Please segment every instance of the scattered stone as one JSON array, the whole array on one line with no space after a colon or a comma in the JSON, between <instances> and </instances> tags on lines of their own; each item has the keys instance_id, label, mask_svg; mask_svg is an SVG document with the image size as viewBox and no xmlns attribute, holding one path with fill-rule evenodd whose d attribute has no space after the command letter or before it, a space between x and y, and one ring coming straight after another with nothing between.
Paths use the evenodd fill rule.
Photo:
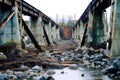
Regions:
<instances>
[{"instance_id":1,"label":"scattered stone","mask_svg":"<svg viewBox=\"0 0 120 80\"><path fill-rule=\"evenodd\" d=\"M103 80L100 78L96 78L93 80Z\"/></svg>"},{"instance_id":2,"label":"scattered stone","mask_svg":"<svg viewBox=\"0 0 120 80\"><path fill-rule=\"evenodd\" d=\"M48 75L52 75L55 74L55 71L48 71L47 73Z\"/></svg>"},{"instance_id":3,"label":"scattered stone","mask_svg":"<svg viewBox=\"0 0 120 80\"><path fill-rule=\"evenodd\" d=\"M8 80L9 78L7 74L5 73L1 73L0 76L0 80Z\"/></svg>"},{"instance_id":4,"label":"scattered stone","mask_svg":"<svg viewBox=\"0 0 120 80\"><path fill-rule=\"evenodd\" d=\"M8 58L7 57L3 52L0 52L0 60L4 60Z\"/></svg>"},{"instance_id":5,"label":"scattered stone","mask_svg":"<svg viewBox=\"0 0 120 80\"><path fill-rule=\"evenodd\" d=\"M62 71L61 74L64 74L64 71Z\"/></svg>"},{"instance_id":6,"label":"scattered stone","mask_svg":"<svg viewBox=\"0 0 120 80\"><path fill-rule=\"evenodd\" d=\"M53 77L49 76L46 80L55 80Z\"/></svg>"},{"instance_id":7,"label":"scattered stone","mask_svg":"<svg viewBox=\"0 0 120 80\"><path fill-rule=\"evenodd\" d=\"M37 65L36 64L33 68L32 66L32 71L37 73L43 70L42 67L41 67Z\"/></svg>"},{"instance_id":8,"label":"scattered stone","mask_svg":"<svg viewBox=\"0 0 120 80\"><path fill-rule=\"evenodd\" d=\"M40 80L46 80L44 76L43 75L41 79L40 77Z\"/></svg>"},{"instance_id":9,"label":"scattered stone","mask_svg":"<svg viewBox=\"0 0 120 80\"><path fill-rule=\"evenodd\" d=\"M15 73L17 77L17 78L22 79L27 76L24 74L24 72L17 71L19 72L15 72Z\"/></svg>"},{"instance_id":10,"label":"scattered stone","mask_svg":"<svg viewBox=\"0 0 120 80\"><path fill-rule=\"evenodd\" d=\"M86 75L82 74L80 75L83 77Z\"/></svg>"},{"instance_id":11,"label":"scattered stone","mask_svg":"<svg viewBox=\"0 0 120 80\"><path fill-rule=\"evenodd\" d=\"M103 72L103 74L107 75L111 78L118 78L120 74L120 57L113 59L110 64L110 65L105 68L102 72Z\"/></svg>"},{"instance_id":12,"label":"scattered stone","mask_svg":"<svg viewBox=\"0 0 120 80\"><path fill-rule=\"evenodd\" d=\"M69 68L73 70L77 70L78 69L78 65L74 64L72 65L70 65Z\"/></svg>"}]
</instances>

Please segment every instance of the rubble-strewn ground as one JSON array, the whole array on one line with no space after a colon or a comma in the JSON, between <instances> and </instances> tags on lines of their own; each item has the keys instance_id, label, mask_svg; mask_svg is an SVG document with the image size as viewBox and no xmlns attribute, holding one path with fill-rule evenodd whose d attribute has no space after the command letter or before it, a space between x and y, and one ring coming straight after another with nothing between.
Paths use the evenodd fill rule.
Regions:
<instances>
[{"instance_id":1,"label":"rubble-strewn ground","mask_svg":"<svg viewBox=\"0 0 120 80\"><path fill-rule=\"evenodd\" d=\"M22 78L22 79L25 78L32 80L50 80L48 79L43 79L45 77L41 75L43 74L46 73L49 75L51 74L55 74L55 71L45 72L51 69L59 69L69 66L69 68L75 70L79 68L80 67L84 67L94 69L101 69L99 70L106 69L102 71L104 72L103 73L108 75L111 77L115 78L119 78L119 73L120 71L119 66L120 68L119 62L119 58L112 60L107 56L106 55L105 50L102 49L96 50L92 48L86 48L85 46L81 48L80 47L80 46L75 43L71 40L64 40L57 43L57 44L52 46L45 49L45 52L38 52L38 51L32 44L28 44L25 49L21 49L16 46L16 44L8 44L0 47L0 71L1 69L0 78L2 74L3 75L5 76L8 75L13 77L13 76L18 77L15 79ZM34 79L32 78L36 76L40 76L41 79ZM64 74L64 71L60 73ZM107 68L107 69L104 68L108 67ZM70 65L73 64L75 65ZM53 78L52 80L54 80ZM24 72L21 72L22 71Z\"/></svg>"},{"instance_id":2,"label":"rubble-strewn ground","mask_svg":"<svg viewBox=\"0 0 120 80\"><path fill-rule=\"evenodd\" d=\"M48 64L50 68L50 65L52 65L56 64L58 60L55 60L51 59L51 55L49 59L48 55L61 54L65 51L68 50L72 50L74 49L76 45L73 41L69 40L65 40L67 41L62 41L51 47L48 48L50 49L46 49L45 52L38 52L32 44L27 45L27 46L25 49L21 49L17 47L16 48L16 44L7 44L0 47L1 56L0 57L1 57L0 60L0 70L13 69L23 69L19 67L23 64L26 64L24 65L29 66L31 67L37 64L38 65L43 65L43 67L46 67Z\"/></svg>"}]
</instances>

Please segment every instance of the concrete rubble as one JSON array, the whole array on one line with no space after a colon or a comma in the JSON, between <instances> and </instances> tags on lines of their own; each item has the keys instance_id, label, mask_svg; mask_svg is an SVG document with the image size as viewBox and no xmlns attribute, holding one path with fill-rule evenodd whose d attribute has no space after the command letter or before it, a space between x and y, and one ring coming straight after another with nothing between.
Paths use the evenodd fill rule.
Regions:
<instances>
[{"instance_id":1,"label":"concrete rubble","mask_svg":"<svg viewBox=\"0 0 120 80\"><path fill-rule=\"evenodd\" d=\"M118 58L115 58L111 60L109 65L104 69L103 68L103 72L106 76L107 75L111 78L120 78L120 57L116 57Z\"/></svg>"},{"instance_id":2,"label":"concrete rubble","mask_svg":"<svg viewBox=\"0 0 120 80\"><path fill-rule=\"evenodd\" d=\"M4 70L5 71L1 71L0 75L0 79L3 80L4 78L7 80L9 79L12 80L22 79L27 80L55 80L50 76L55 74L57 74L53 71L49 69L60 69L65 67L69 67L69 69L77 70L80 66L83 67L89 68L104 69L103 72L105 74L113 77L113 76L115 77L120 74L120 63L119 65L120 58L117 58L111 61L111 59L107 56L105 54L105 50L102 49L96 50L92 48L88 48L84 46L85 47L80 48L79 44L78 47L76 45L72 45L72 42L67 42L67 46L70 46L69 49L65 50L65 45L66 42L63 42L61 47L61 43L58 45L54 45L57 47L55 48L49 49L44 52L38 52L31 44L26 47L26 50L16 49L14 49L14 51L16 50L19 52L16 54L20 54L21 55L15 57L17 58L13 59L18 62L10 62L8 61L6 64L7 58L5 62L2 60L4 63L5 64L0 64L0 68ZM9 59L9 56L7 56L3 53L0 54L0 55L4 55ZM7 66L11 66L12 67L9 67Z\"/></svg>"}]
</instances>

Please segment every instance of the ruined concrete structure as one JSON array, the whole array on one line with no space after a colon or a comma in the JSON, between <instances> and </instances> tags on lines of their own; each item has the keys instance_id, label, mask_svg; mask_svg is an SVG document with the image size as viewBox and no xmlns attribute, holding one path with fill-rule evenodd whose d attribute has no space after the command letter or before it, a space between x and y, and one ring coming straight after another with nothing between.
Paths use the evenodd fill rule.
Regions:
<instances>
[{"instance_id":1,"label":"ruined concrete structure","mask_svg":"<svg viewBox=\"0 0 120 80\"><path fill-rule=\"evenodd\" d=\"M81 46L84 46L85 45L89 47L94 47L92 48L98 49L102 48L106 49L106 46L109 47L110 51L110 56L115 56L120 55L120 42L119 44L120 38L120 28L119 30L120 26L120 0L92 0L91 2L86 9L75 25L72 30L72 38L73 38L75 42L80 43L81 43ZM111 8L110 13L110 20L109 18L110 24L107 23L108 17L107 19L107 14L106 10L109 6Z\"/></svg>"},{"instance_id":2,"label":"ruined concrete structure","mask_svg":"<svg viewBox=\"0 0 120 80\"><path fill-rule=\"evenodd\" d=\"M54 43L55 42L60 40L59 31L59 27L54 21L39 10L32 6L26 2L22 0L0 0L0 45L12 42L14 42L18 44L21 44L23 41L24 35L25 37L24 32L27 34L35 46L35 47L41 51L41 49L40 45L48 45L48 46ZM73 38L75 42L80 43L82 47L83 46L86 45L86 46L95 48L96 49L105 48L103 49L109 48L110 52L110 56L115 56L120 55L120 42L119 44L120 38L119 28L120 24L120 0L92 0L82 15L74 26L72 30L72 38ZM23 14L29 16L30 18L29 25L26 24L22 17ZM107 20L108 20L106 9L110 7L111 8L110 15L110 20L109 18L110 23L109 25Z\"/></svg>"},{"instance_id":3,"label":"ruined concrete structure","mask_svg":"<svg viewBox=\"0 0 120 80\"><path fill-rule=\"evenodd\" d=\"M54 21L39 10L34 7L26 2L22 0L0 0L0 45L12 42L14 42L19 44L23 43L21 41L23 40L24 36L24 32L26 32L29 37L34 44L37 49L41 50L40 45L45 45L46 42L48 46L49 45L50 45L54 42L52 41L56 41L60 40L59 33L59 27ZM26 25L26 24L22 17L23 14L29 16L30 18L29 25Z\"/></svg>"}]
</instances>

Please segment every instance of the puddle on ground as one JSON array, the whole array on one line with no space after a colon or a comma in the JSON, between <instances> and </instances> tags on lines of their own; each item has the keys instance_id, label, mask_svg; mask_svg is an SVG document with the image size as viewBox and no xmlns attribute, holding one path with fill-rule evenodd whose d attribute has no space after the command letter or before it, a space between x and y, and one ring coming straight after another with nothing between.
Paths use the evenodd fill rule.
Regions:
<instances>
[{"instance_id":1,"label":"puddle on ground","mask_svg":"<svg viewBox=\"0 0 120 80\"><path fill-rule=\"evenodd\" d=\"M113 79L109 79L107 76L103 75L101 71L99 70L91 69L79 68L76 70L69 69L68 66L67 68L61 69L53 69L53 71L57 72L53 75L51 76L56 80L111 80Z\"/></svg>"}]
</instances>

